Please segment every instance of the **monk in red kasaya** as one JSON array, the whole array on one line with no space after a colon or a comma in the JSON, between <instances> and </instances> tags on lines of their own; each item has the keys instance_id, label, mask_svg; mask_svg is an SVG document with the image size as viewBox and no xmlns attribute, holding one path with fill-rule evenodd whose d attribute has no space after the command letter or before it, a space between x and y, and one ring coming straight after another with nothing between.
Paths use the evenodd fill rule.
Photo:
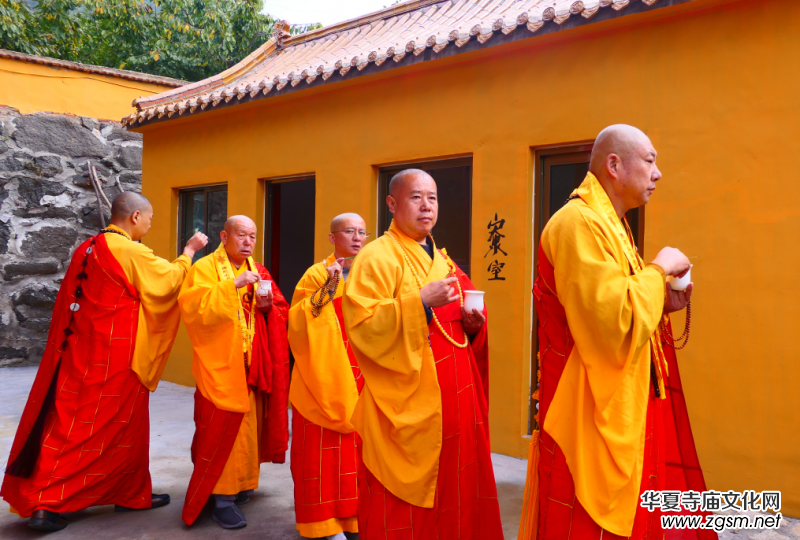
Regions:
<instances>
[{"instance_id":1,"label":"monk in red kasaya","mask_svg":"<svg viewBox=\"0 0 800 540\"><path fill-rule=\"evenodd\" d=\"M192 267L180 293L179 302L184 322L193 346L192 370L197 386L195 397L195 418L196 430L192 446L194 469L184 504L183 519L189 526L193 523L211 495L214 500L212 519L227 529L243 528L248 523L240 507L248 502L250 494L258 487L260 467L262 462L284 463L288 442L288 417L289 363L287 335L288 304L274 282L269 290L259 288L259 281L272 281L269 271L251 258L257 234L255 223L245 216L233 216L226 221L218 250L200 260Z\"/></svg>"},{"instance_id":2,"label":"monk in red kasaya","mask_svg":"<svg viewBox=\"0 0 800 540\"><path fill-rule=\"evenodd\" d=\"M196 251L206 246L207 238L201 233L195 234L187 243L182 255L172 263L160 258L138 241L149 231L154 212L149 202L139 194L126 192L113 199L111 224L76 248L56 299L46 348L17 431L0 494L20 517L30 517L29 526L42 531L56 531L68 526L62 513L79 511L92 506L116 504L116 511L144 510L169 504L169 495L153 495L149 470L149 393L156 389L181 321L176 298Z\"/></svg>"},{"instance_id":3,"label":"monk in red kasaya","mask_svg":"<svg viewBox=\"0 0 800 540\"><path fill-rule=\"evenodd\" d=\"M472 283L444 251L437 248L430 233L437 221L439 200L435 180L423 170L408 169L392 177L387 204L394 218L387 233L362 249L354 261L347 280L342 304L347 334L364 378L364 385L351 421L362 440L359 476L358 533L363 540L496 540L504 538L490 453L488 422L488 332L485 311L463 309L463 291L474 290Z\"/></svg>"},{"instance_id":4,"label":"monk in red kasaya","mask_svg":"<svg viewBox=\"0 0 800 540\"><path fill-rule=\"evenodd\" d=\"M666 285L667 276L684 276L691 266L687 257L677 249L666 247L647 265L637 251L625 213L648 203L662 175L656 164L656 151L648 137L634 126L614 125L599 133L591 154L590 171L563 208L554 214L542 232L538 255L538 276L533 290L539 323L540 376L540 460L529 464L529 482L538 487L538 498L532 495L525 510L532 519L523 518L521 540L646 539L678 538L716 540L713 530L662 530L659 512L642 506L642 495L651 490L705 491L705 484L693 440L674 349L669 314L686 309L692 294L693 285L679 292Z\"/></svg>"}]
</instances>

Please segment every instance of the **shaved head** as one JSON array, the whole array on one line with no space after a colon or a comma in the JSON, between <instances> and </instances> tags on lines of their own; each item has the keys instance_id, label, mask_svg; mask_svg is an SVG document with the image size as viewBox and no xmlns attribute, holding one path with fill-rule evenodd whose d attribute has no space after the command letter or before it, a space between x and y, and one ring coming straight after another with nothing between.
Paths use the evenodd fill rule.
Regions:
<instances>
[{"instance_id":1,"label":"shaved head","mask_svg":"<svg viewBox=\"0 0 800 540\"><path fill-rule=\"evenodd\" d=\"M365 227L365 222L361 216L355 213L343 213L333 218L330 225L330 232L332 233L336 231L347 227L347 223L351 221L355 221L359 222L361 227Z\"/></svg>"},{"instance_id":2,"label":"shaved head","mask_svg":"<svg viewBox=\"0 0 800 540\"><path fill-rule=\"evenodd\" d=\"M657 152L647 135L639 129L629 125L617 124L603 129L598 135L592 150L590 162L590 170L602 186L614 207L618 217L622 218L627 211L647 204L656 187L656 183L663 177L656 164Z\"/></svg>"},{"instance_id":3,"label":"shaved head","mask_svg":"<svg viewBox=\"0 0 800 540\"><path fill-rule=\"evenodd\" d=\"M616 124L603 129L598 135L592 150L590 164L590 169L596 177L604 164L608 155L613 153L618 155L624 160L630 157L635 150L644 145L652 146L650 140L645 133L633 126L622 124Z\"/></svg>"},{"instance_id":4,"label":"shaved head","mask_svg":"<svg viewBox=\"0 0 800 540\"><path fill-rule=\"evenodd\" d=\"M257 228L255 222L247 216L241 215L236 215L228 218L225 223L223 230L228 232L229 234L236 229L240 227L250 228L255 230Z\"/></svg>"},{"instance_id":5,"label":"shaved head","mask_svg":"<svg viewBox=\"0 0 800 540\"><path fill-rule=\"evenodd\" d=\"M389 185L389 194L396 198L407 182L408 181L419 176L433 179L428 173L420 169L412 169L403 170L395 174L391 179Z\"/></svg>"},{"instance_id":6,"label":"shaved head","mask_svg":"<svg viewBox=\"0 0 800 540\"><path fill-rule=\"evenodd\" d=\"M117 221L127 220L133 213L137 211L141 213L152 210L152 206L148 199L138 193L130 192L123 192L116 197L113 201L111 210L112 216L112 222Z\"/></svg>"}]
</instances>

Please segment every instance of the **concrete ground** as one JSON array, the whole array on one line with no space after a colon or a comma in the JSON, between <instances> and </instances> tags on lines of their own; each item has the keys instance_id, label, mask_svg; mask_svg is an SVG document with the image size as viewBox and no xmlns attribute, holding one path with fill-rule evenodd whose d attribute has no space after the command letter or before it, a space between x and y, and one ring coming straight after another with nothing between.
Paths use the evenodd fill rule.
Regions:
<instances>
[{"instance_id":1,"label":"concrete ground","mask_svg":"<svg viewBox=\"0 0 800 540\"><path fill-rule=\"evenodd\" d=\"M191 528L184 525L180 517L186 490L191 473L190 446L194 432L193 413L193 389L162 381L150 400L151 424L151 474L154 493L170 493L172 503L165 507L148 511L118 514L110 506L93 508L69 515L70 526L55 535L59 540L72 538L164 540L179 539L237 539L282 540L299 538L294 520L293 484L288 461L282 465L266 464L261 465L260 486L249 503L242 508L248 519L248 527L228 532L210 520L210 509L206 509ZM33 367L0 368L0 471L4 471L15 432L37 369ZM515 539L518 530L527 465L526 461L494 454L493 459L506 539ZM27 528L26 521L9 512L9 505L0 500L0 539L42 538L42 534Z\"/></svg>"},{"instance_id":2,"label":"concrete ground","mask_svg":"<svg viewBox=\"0 0 800 540\"><path fill-rule=\"evenodd\" d=\"M282 465L264 464L261 468L260 487L243 510L248 518L248 527L228 532L211 521L208 507L191 528L185 526L180 517L187 484L192 471L189 449L193 434L193 389L163 382L151 397L151 474L155 493L170 493L172 501L168 506L150 511L116 514L111 507L97 507L69 515L70 526L53 537L60 539L76 538L161 540L182 539L239 539L281 540L298 538L294 524L293 485L288 462ZM4 471L16 428L36 372L37 367L0 368L0 472ZM505 536L509 540L517 537L527 465L527 461L492 454ZM719 540L800 540L800 520L786 518L778 531L724 531ZM9 512L8 504L0 500L0 539L42 538L43 534L27 528L26 521Z\"/></svg>"}]
</instances>

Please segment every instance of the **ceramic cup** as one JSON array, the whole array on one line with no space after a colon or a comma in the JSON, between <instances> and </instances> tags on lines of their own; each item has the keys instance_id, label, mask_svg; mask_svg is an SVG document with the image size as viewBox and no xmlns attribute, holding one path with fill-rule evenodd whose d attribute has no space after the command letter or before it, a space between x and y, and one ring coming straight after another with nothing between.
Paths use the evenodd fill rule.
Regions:
<instances>
[{"instance_id":1,"label":"ceramic cup","mask_svg":"<svg viewBox=\"0 0 800 540\"><path fill-rule=\"evenodd\" d=\"M272 280L260 280L258 283L258 287L257 292L259 296L266 296L270 293L272 286Z\"/></svg>"},{"instance_id":2,"label":"ceramic cup","mask_svg":"<svg viewBox=\"0 0 800 540\"><path fill-rule=\"evenodd\" d=\"M481 312L484 308L484 291L464 291L464 308L466 312L471 314L475 308L476 309Z\"/></svg>"},{"instance_id":3,"label":"ceramic cup","mask_svg":"<svg viewBox=\"0 0 800 540\"><path fill-rule=\"evenodd\" d=\"M684 291L688 286L691 282L691 265L690 268L683 277L679 278L678 277L668 276L667 280L672 290L679 291Z\"/></svg>"}]
</instances>

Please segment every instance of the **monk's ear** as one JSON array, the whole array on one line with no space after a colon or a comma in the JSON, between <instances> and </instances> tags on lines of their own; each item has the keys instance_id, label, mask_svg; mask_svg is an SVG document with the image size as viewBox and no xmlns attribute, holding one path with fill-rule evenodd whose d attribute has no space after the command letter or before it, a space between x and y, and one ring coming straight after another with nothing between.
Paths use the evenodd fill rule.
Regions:
<instances>
[{"instance_id":1,"label":"monk's ear","mask_svg":"<svg viewBox=\"0 0 800 540\"><path fill-rule=\"evenodd\" d=\"M614 178L618 178L619 174L619 168L621 160L619 155L615 153L610 153L606 159L606 166L610 175Z\"/></svg>"},{"instance_id":2,"label":"monk's ear","mask_svg":"<svg viewBox=\"0 0 800 540\"><path fill-rule=\"evenodd\" d=\"M396 209L396 200L390 195L388 195L386 199L386 203L391 213L394 214Z\"/></svg>"},{"instance_id":3,"label":"monk's ear","mask_svg":"<svg viewBox=\"0 0 800 540\"><path fill-rule=\"evenodd\" d=\"M141 212L137 210L132 213L130 217L131 220L134 225L137 224L141 216Z\"/></svg>"},{"instance_id":4,"label":"monk's ear","mask_svg":"<svg viewBox=\"0 0 800 540\"><path fill-rule=\"evenodd\" d=\"M225 245L227 244L227 232L224 230L220 232L220 239L222 244Z\"/></svg>"},{"instance_id":5,"label":"monk's ear","mask_svg":"<svg viewBox=\"0 0 800 540\"><path fill-rule=\"evenodd\" d=\"M335 245L335 237L333 233L329 233L329 240L330 244Z\"/></svg>"}]
</instances>

